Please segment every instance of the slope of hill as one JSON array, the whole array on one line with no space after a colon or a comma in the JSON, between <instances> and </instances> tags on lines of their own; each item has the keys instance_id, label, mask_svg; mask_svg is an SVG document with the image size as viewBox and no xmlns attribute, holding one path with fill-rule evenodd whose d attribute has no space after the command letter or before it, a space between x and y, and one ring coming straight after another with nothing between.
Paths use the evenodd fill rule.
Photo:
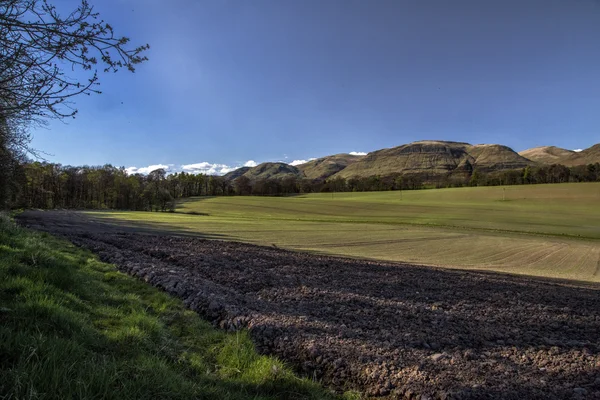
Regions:
<instances>
[{"instance_id":1,"label":"slope of hill","mask_svg":"<svg viewBox=\"0 0 600 400\"><path fill-rule=\"evenodd\" d=\"M251 167L241 167L224 175L223 178L226 180L230 181L234 180L243 175L251 169Z\"/></svg>"},{"instance_id":2,"label":"slope of hill","mask_svg":"<svg viewBox=\"0 0 600 400\"><path fill-rule=\"evenodd\" d=\"M255 167L251 168L242 175L253 181L263 179L270 179L272 178L281 179L292 176L300 178L304 176L301 171L294 166L280 162L265 162Z\"/></svg>"},{"instance_id":3,"label":"slope of hill","mask_svg":"<svg viewBox=\"0 0 600 400\"><path fill-rule=\"evenodd\" d=\"M600 143L579 152L576 152L565 160L565 165L569 166L584 165L591 164L600 163Z\"/></svg>"},{"instance_id":4,"label":"slope of hill","mask_svg":"<svg viewBox=\"0 0 600 400\"><path fill-rule=\"evenodd\" d=\"M461 159L465 157L464 147L469 144L464 143L429 141L423 141L376 151L370 153L357 162L347 167L336 175L343 178L349 178L354 176L365 177L373 175L387 175L391 173L402 173L427 172L434 174L445 173L458 167Z\"/></svg>"},{"instance_id":5,"label":"slope of hill","mask_svg":"<svg viewBox=\"0 0 600 400\"><path fill-rule=\"evenodd\" d=\"M472 145L460 142L434 141L420 141L396 147L372 152L359 161L349 166L334 176L348 178L355 176L364 177L374 175L388 175L394 173L408 174L421 173L427 173L431 175L437 175L465 171L475 168L485 171L522 168L533 163L522 157L506 146L496 145Z\"/></svg>"},{"instance_id":6,"label":"slope of hill","mask_svg":"<svg viewBox=\"0 0 600 400\"><path fill-rule=\"evenodd\" d=\"M577 154L576 152L554 146L542 146L525 150L518 153L520 155L532 161L537 162L543 164L560 164L565 160L573 155Z\"/></svg>"},{"instance_id":7,"label":"slope of hill","mask_svg":"<svg viewBox=\"0 0 600 400\"><path fill-rule=\"evenodd\" d=\"M343 153L319 158L297 166L298 169L303 173L306 178L316 180L323 180L333 175L346 168L347 166L356 162L363 158L365 156L354 155Z\"/></svg>"},{"instance_id":8,"label":"slope of hill","mask_svg":"<svg viewBox=\"0 0 600 400\"><path fill-rule=\"evenodd\" d=\"M465 149L469 156L473 158L471 162L474 167L483 171L490 171L512 169L519 169L534 164L528 159L523 157L507 146L495 144L481 144L479 145L469 146Z\"/></svg>"},{"instance_id":9,"label":"slope of hill","mask_svg":"<svg viewBox=\"0 0 600 400\"><path fill-rule=\"evenodd\" d=\"M522 156L541 164L560 164L568 166L572 166L592 164L600 162L600 144L597 144L579 152L577 152L552 146L543 146L525 150L519 153Z\"/></svg>"}]
</instances>

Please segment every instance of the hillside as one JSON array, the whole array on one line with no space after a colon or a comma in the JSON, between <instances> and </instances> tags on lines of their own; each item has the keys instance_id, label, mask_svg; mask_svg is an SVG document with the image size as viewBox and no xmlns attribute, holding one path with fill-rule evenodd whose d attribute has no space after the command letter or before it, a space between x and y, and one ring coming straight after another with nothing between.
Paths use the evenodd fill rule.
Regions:
<instances>
[{"instance_id":1,"label":"hillside","mask_svg":"<svg viewBox=\"0 0 600 400\"><path fill-rule=\"evenodd\" d=\"M597 144L579 152L577 152L560 148L553 146L546 146L538 147L526 150L519 153L520 155L538 163L545 164L562 164L570 167L580 165L594 164L600 162L600 144Z\"/></svg>"},{"instance_id":2,"label":"hillside","mask_svg":"<svg viewBox=\"0 0 600 400\"><path fill-rule=\"evenodd\" d=\"M251 169L251 167L241 167L224 175L223 178L226 180L230 181L234 180L243 175Z\"/></svg>"},{"instance_id":3,"label":"hillside","mask_svg":"<svg viewBox=\"0 0 600 400\"><path fill-rule=\"evenodd\" d=\"M359 161L349 166L334 176L349 178L354 176L363 177L374 175L388 175L394 173L408 174L425 173L436 175L458 172L468 171L474 168L485 171L522 168L533 163L520 156L508 147L500 145L471 145L467 143L440 141L420 141L396 147L372 152Z\"/></svg>"},{"instance_id":4,"label":"hillside","mask_svg":"<svg viewBox=\"0 0 600 400\"><path fill-rule=\"evenodd\" d=\"M303 175L301 171L296 167L282 162L267 162L261 164L246 171L243 175L253 181L264 179L269 179L273 178L278 179L283 179L291 176L301 178ZM232 171L234 174L236 171Z\"/></svg>"},{"instance_id":5,"label":"hillside","mask_svg":"<svg viewBox=\"0 0 600 400\"><path fill-rule=\"evenodd\" d=\"M457 175L469 173L475 169L485 172L520 169L537 164L562 164L568 166L582 165L600 162L600 143L580 152L576 152L552 146L537 147L517 153L507 146L496 144L483 144L473 145L461 142L426 140L371 152L363 157L343 153L320 158L295 166L280 162L267 162L252 168L244 167L231 172L224 176L228 180L233 180L242 175L253 181L272 178L281 179L288 177L306 178L315 181L324 180L333 176L347 179L353 177L367 177L375 175L384 176L392 174L425 174L433 178L444 175Z\"/></svg>"},{"instance_id":6,"label":"hillside","mask_svg":"<svg viewBox=\"0 0 600 400\"><path fill-rule=\"evenodd\" d=\"M580 152L575 153L565 160L565 165L569 166L584 165L598 163L600 163L600 143L584 150Z\"/></svg>"},{"instance_id":7,"label":"hillside","mask_svg":"<svg viewBox=\"0 0 600 400\"><path fill-rule=\"evenodd\" d=\"M543 164L560 164L573 155L577 154L576 152L554 146L543 146L539 147L533 148L519 152L518 154L532 161L537 162Z\"/></svg>"},{"instance_id":8,"label":"hillside","mask_svg":"<svg viewBox=\"0 0 600 400\"><path fill-rule=\"evenodd\" d=\"M366 156L360 156L343 153L319 158L297 166L298 169L303 173L306 178L316 180L323 180L339 172L344 169L349 165L355 163Z\"/></svg>"},{"instance_id":9,"label":"hillside","mask_svg":"<svg viewBox=\"0 0 600 400\"><path fill-rule=\"evenodd\" d=\"M528 159L523 157L507 146L495 144L479 144L481 145L468 146L466 150L469 156L473 158L471 162L475 168L485 171L490 171L512 169L519 169L534 164Z\"/></svg>"}]
</instances>

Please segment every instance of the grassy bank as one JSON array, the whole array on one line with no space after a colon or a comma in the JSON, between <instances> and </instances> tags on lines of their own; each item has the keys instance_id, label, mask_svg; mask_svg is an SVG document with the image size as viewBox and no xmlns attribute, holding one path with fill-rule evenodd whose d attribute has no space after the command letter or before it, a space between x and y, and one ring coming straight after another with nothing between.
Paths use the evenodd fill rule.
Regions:
<instances>
[{"instance_id":1,"label":"grassy bank","mask_svg":"<svg viewBox=\"0 0 600 400\"><path fill-rule=\"evenodd\" d=\"M176 213L110 212L87 213L97 220L131 226L231 240L339 255L470 269L480 269L539 276L600 282L600 183L532 185L500 187L481 187L392 192L314 194L289 197L221 197L188 199L180 204Z\"/></svg>"},{"instance_id":2,"label":"grassy bank","mask_svg":"<svg viewBox=\"0 0 600 400\"><path fill-rule=\"evenodd\" d=\"M101 262L92 254L54 237L17 228L7 217L0 216L0 398L21 399L149 399L153 398L176 399L321 399L334 397L310 380L296 378L280 361L257 354L246 333L227 334L217 330L184 307L181 302L150 286L117 271L114 266Z\"/></svg>"}]
</instances>

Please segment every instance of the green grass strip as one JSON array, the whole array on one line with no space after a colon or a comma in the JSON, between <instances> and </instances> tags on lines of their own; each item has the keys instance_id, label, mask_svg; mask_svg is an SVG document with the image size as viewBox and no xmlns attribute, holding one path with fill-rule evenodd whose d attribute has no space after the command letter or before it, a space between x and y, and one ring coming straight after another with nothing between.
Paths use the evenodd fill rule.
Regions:
<instances>
[{"instance_id":1,"label":"green grass strip","mask_svg":"<svg viewBox=\"0 0 600 400\"><path fill-rule=\"evenodd\" d=\"M10 219L0 215L0 398L13 399L329 399L336 398L316 383L296 376L279 360L257 354L246 332L230 334L217 330L180 302L157 289L117 271L115 266L101 262L94 255L60 239L16 227Z\"/></svg>"}]
</instances>

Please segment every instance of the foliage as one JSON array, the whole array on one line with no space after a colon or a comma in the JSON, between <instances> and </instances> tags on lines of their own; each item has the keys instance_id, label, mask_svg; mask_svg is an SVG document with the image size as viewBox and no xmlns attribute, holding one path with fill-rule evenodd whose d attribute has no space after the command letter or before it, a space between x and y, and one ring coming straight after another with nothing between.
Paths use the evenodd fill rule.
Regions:
<instances>
[{"instance_id":1,"label":"foliage","mask_svg":"<svg viewBox=\"0 0 600 400\"><path fill-rule=\"evenodd\" d=\"M116 168L110 165L99 167L64 167L57 164L35 162L24 165L26 184L17 206L25 208L120 209L156 211L174 210L175 200L192 196L229 194L231 190L230 186L223 187L224 180L219 177L212 177L182 173L167 175L163 169L152 171L149 175L136 174L130 175L122 168Z\"/></svg>"},{"instance_id":2,"label":"foliage","mask_svg":"<svg viewBox=\"0 0 600 400\"><path fill-rule=\"evenodd\" d=\"M310 381L295 377L287 367L275 359L258 355L246 333L228 334L217 330L184 307L181 302L146 284L117 271L114 266L100 262L90 253L50 236L31 232L18 228L6 217L0 217L0 398L63 399L135 399L148 398L179 399L202 398L237 399L320 399L333 397Z\"/></svg>"}]
</instances>

